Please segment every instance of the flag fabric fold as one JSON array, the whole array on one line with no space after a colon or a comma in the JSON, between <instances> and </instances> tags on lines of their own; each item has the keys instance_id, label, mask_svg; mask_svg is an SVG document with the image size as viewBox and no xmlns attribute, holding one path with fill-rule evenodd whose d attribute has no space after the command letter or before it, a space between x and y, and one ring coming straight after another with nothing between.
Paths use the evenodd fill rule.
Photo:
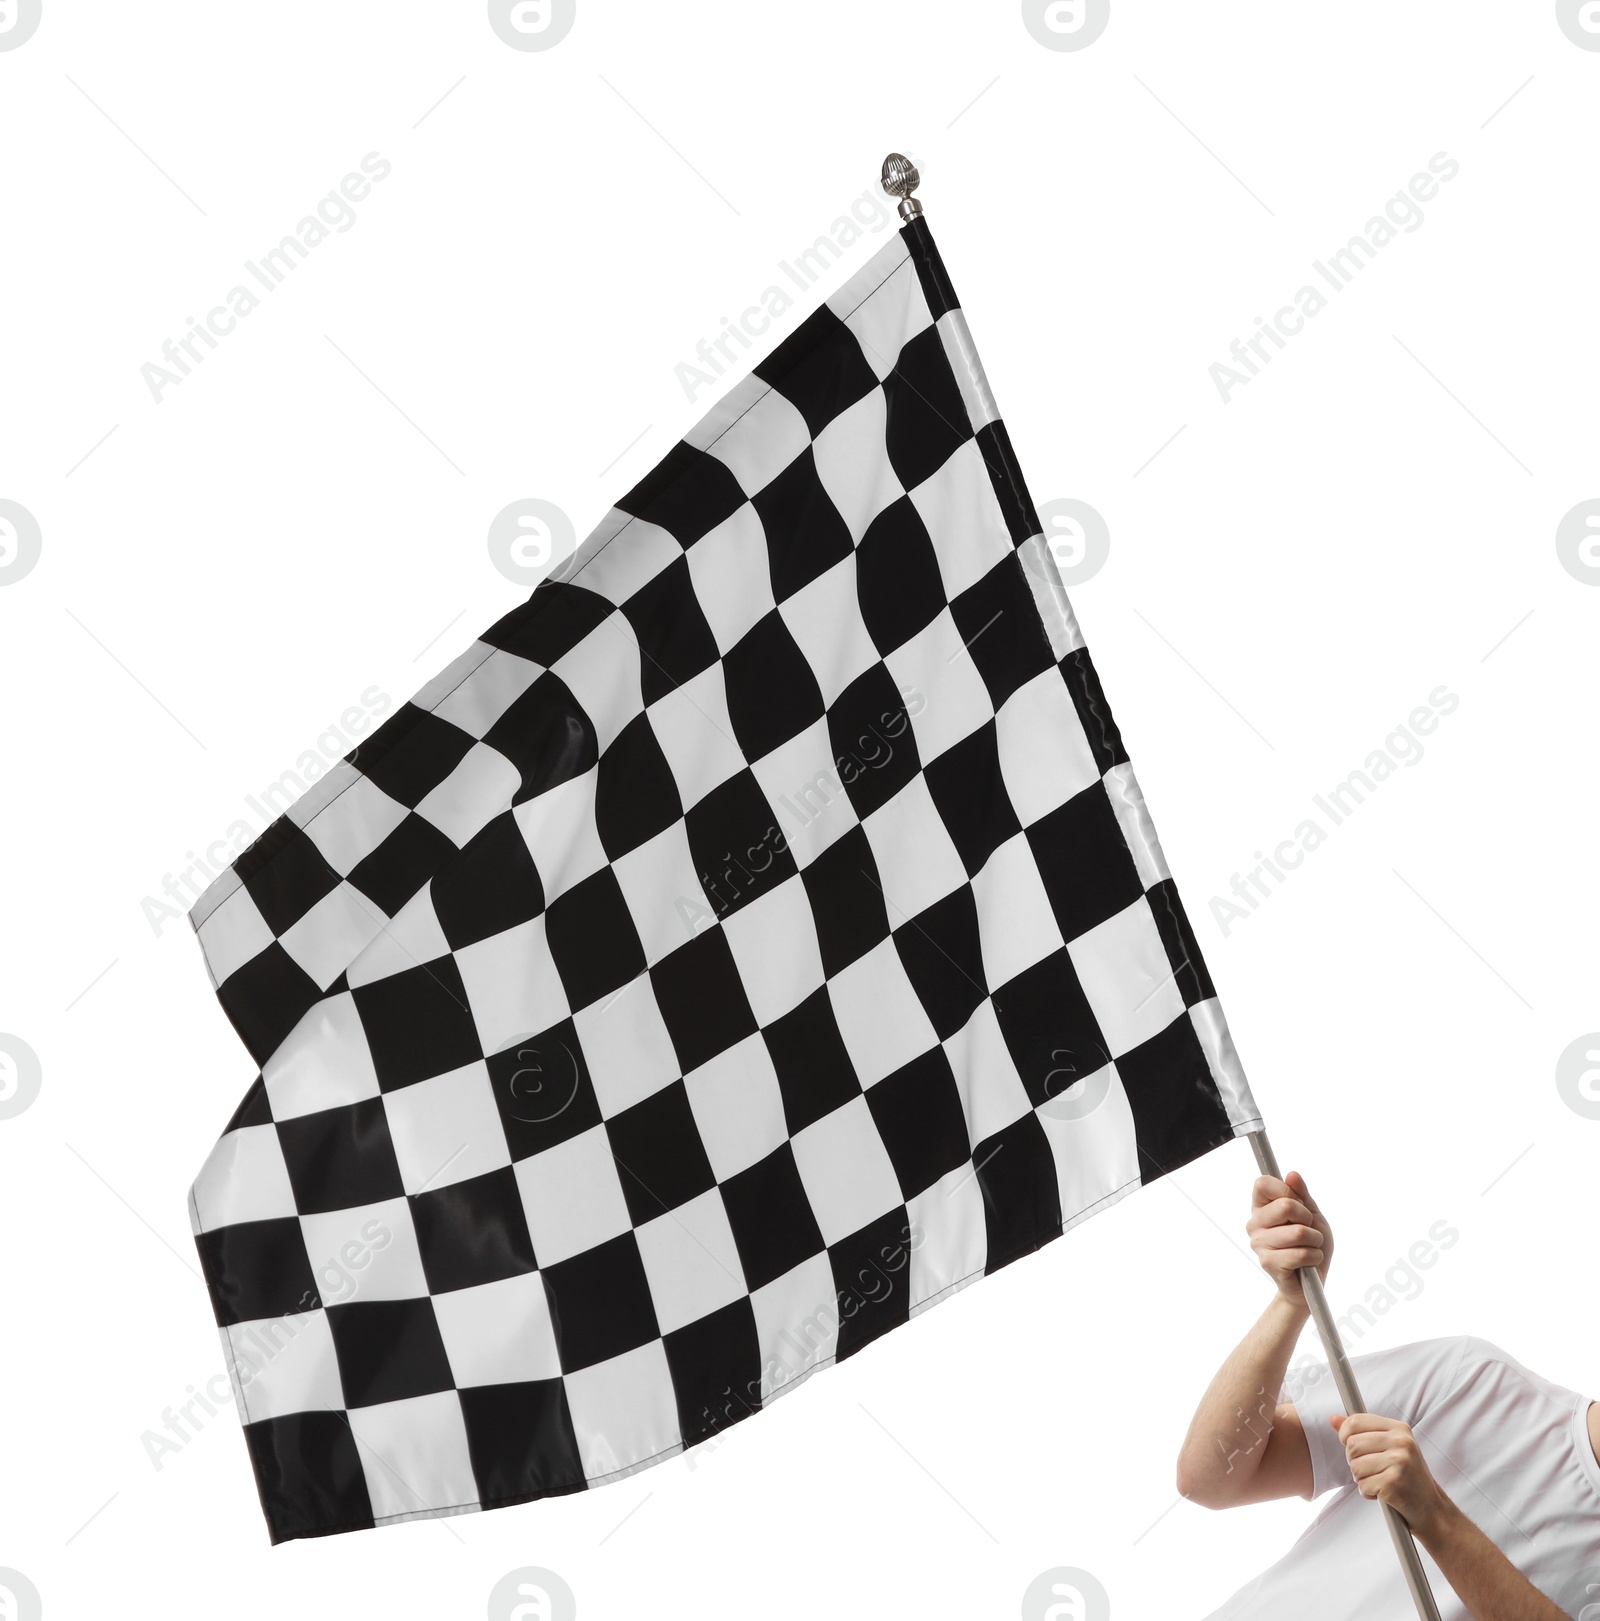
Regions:
<instances>
[{"instance_id":1,"label":"flag fabric fold","mask_svg":"<svg viewBox=\"0 0 1600 1621\"><path fill-rule=\"evenodd\" d=\"M273 1540L503 1506L617 1480L749 1416L808 1376L1139 1187L1260 1123L1212 986L937 250L920 219L905 228L684 437L562 566L306 794L207 890L192 915L213 985L260 1073L193 1185L191 1217Z\"/></svg>"}]
</instances>

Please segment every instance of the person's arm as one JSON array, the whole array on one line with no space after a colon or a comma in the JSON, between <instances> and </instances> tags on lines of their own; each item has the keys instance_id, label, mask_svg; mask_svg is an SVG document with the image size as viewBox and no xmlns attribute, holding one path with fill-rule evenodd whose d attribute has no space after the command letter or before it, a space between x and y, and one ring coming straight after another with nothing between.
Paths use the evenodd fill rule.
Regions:
<instances>
[{"instance_id":1,"label":"person's arm","mask_svg":"<svg viewBox=\"0 0 1600 1621\"><path fill-rule=\"evenodd\" d=\"M1330 1420L1343 1442L1355 1482L1364 1498L1392 1506L1406 1521L1417 1540L1433 1558L1474 1621L1569 1621L1566 1613L1524 1578L1485 1534L1453 1502L1436 1483L1409 1425L1369 1413Z\"/></svg>"},{"instance_id":2,"label":"person's arm","mask_svg":"<svg viewBox=\"0 0 1600 1621\"><path fill-rule=\"evenodd\" d=\"M1197 1408L1177 1462L1177 1487L1181 1495L1205 1507L1217 1509L1293 1496L1310 1497L1314 1486L1310 1450L1294 1406L1276 1402L1290 1359L1309 1314L1296 1270L1313 1265L1325 1278L1333 1248L1332 1234L1298 1173L1291 1172L1285 1181L1262 1176L1255 1183L1248 1232L1256 1254L1275 1287L1275 1296L1255 1325L1219 1370Z\"/></svg>"}]
</instances>

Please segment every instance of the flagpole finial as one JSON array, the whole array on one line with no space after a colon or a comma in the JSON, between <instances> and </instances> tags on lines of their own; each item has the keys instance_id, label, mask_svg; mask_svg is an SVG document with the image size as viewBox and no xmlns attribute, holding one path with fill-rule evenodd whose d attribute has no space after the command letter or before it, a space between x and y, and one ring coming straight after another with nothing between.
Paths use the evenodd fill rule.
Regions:
<instances>
[{"instance_id":1,"label":"flagpole finial","mask_svg":"<svg viewBox=\"0 0 1600 1621\"><path fill-rule=\"evenodd\" d=\"M900 153L890 153L882 165L881 184L885 192L900 199L898 213L906 223L922 216L924 212L922 205L913 195L920 183L920 173L912 161Z\"/></svg>"}]
</instances>

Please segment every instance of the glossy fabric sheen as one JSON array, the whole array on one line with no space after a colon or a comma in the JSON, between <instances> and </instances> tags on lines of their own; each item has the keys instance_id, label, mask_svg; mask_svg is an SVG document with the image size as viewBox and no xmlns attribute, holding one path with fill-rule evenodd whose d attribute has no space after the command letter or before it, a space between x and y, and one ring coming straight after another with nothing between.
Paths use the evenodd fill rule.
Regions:
<instances>
[{"instance_id":1,"label":"glossy fabric sheen","mask_svg":"<svg viewBox=\"0 0 1600 1621\"><path fill-rule=\"evenodd\" d=\"M220 1002L261 1071L195 1182L190 1211L273 1540L507 1505L613 1481L721 1431L965 1285L1259 1121L1210 980L953 292L924 224L905 229L706 415L531 598L496 624L306 795L205 893L192 916ZM1003 1380L1015 1348L995 1346L988 1376Z\"/></svg>"}]
</instances>

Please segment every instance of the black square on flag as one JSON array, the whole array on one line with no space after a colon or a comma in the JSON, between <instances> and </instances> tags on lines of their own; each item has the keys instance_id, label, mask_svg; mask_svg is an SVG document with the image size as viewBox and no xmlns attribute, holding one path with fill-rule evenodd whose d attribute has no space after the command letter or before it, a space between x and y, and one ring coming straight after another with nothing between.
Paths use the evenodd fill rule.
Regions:
<instances>
[{"instance_id":1,"label":"black square on flag","mask_svg":"<svg viewBox=\"0 0 1600 1621\"><path fill-rule=\"evenodd\" d=\"M446 1073L483 1056L456 958L447 954L352 991L382 1089L391 1090Z\"/></svg>"},{"instance_id":2,"label":"black square on flag","mask_svg":"<svg viewBox=\"0 0 1600 1621\"><path fill-rule=\"evenodd\" d=\"M543 1268L542 1275L546 1286L563 1372L571 1373L623 1354L657 1338L659 1333L648 1282L633 1233L625 1233L579 1255Z\"/></svg>"},{"instance_id":3,"label":"black square on flag","mask_svg":"<svg viewBox=\"0 0 1600 1621\"><path fill-rule=\"evenodd\" d=\"M326 1308L347 1406L353 1408L401 1400L452 1389L451 1371L430 1298L356 1301Z\"/></svg>"}]
</instances>

